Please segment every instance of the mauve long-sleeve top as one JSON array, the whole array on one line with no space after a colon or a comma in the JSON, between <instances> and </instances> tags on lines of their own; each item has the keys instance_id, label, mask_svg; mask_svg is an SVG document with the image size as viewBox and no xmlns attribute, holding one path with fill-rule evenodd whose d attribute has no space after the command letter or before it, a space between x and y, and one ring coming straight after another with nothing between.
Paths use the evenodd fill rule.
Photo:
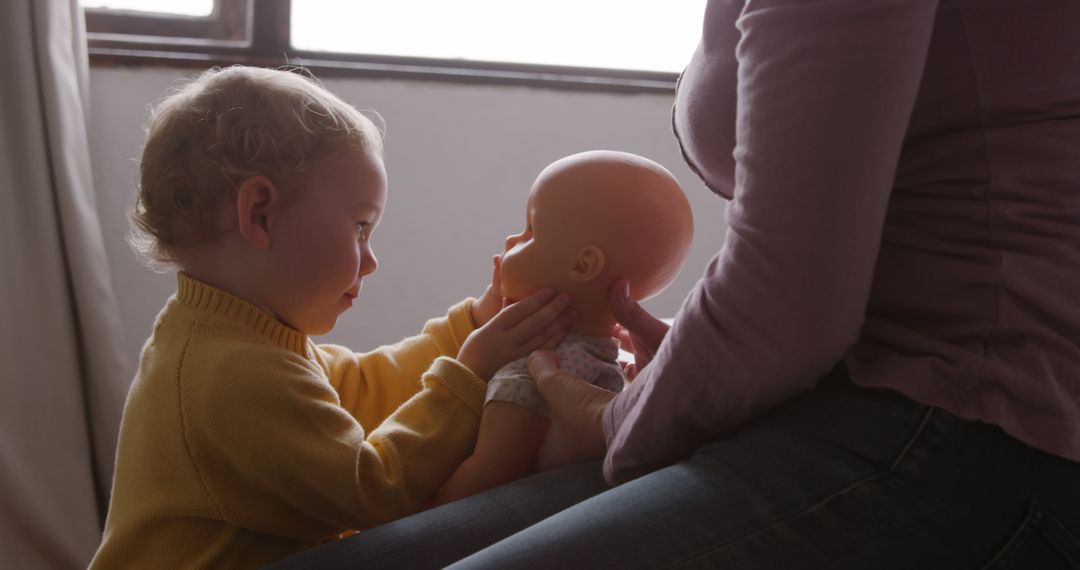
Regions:
<instances>
[{"instance_id":1,"label":"mauve long-sleeve top","mask_svg":"<svg viewBox=\"0 0 1080 570\"><path fill-rule=\"evenodd\" d=\"M1026 444L1072 460L1080 459L1080 2L1075 0L711 0L706 10L702 41L680 80L673 121L687 161L711 189L730 199L726 241L686 300L653 361L605 411L605 476L614 484L675 461L708 439L809 388L840 360L846 363L856 384L890 388L961 417L996 424Z\"/></svg>"}]
</instances>

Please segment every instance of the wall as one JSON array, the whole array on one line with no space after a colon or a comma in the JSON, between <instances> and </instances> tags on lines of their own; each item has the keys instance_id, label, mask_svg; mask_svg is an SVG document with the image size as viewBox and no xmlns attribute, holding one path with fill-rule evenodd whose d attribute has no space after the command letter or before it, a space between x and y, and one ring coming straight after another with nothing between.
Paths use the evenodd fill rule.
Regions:
<instances>
[{"instance_id":1,"label":"wall","mask_svg":"<svg viewBox=\"0 0 1080 570\"><path fill-rule=\"evenodd\" d=\"M671 94L635 95L391 80L331 80L324 84L361 110L375 110L387 122L386 153L390 187L388 208L373 243L380 263L378 272L366 279L358 304L343 316L334 332L321 339L365 350L416 333L427 318L441 315L451 303L482 292L490 276L491 255L500 252L505 235L519 231L524 219L524 201L533 178L550 160L582 150L605 148L644 154L669 168L682 181L695 212L696 233L689 263L672 287L645 304L655 314L672 316L723 240L723 201L710 193L684 164L670 129ZM128 231L126 211L132 201L137 177L137 162L148 106L189 71L151 68L93 68L91 72L91 152L99 207L110 259L110 269L120 302L126 347L133 365L158 311L175 288L174 276L151 273L136 262L124 239Z\"/></svg>"}]
</instances>

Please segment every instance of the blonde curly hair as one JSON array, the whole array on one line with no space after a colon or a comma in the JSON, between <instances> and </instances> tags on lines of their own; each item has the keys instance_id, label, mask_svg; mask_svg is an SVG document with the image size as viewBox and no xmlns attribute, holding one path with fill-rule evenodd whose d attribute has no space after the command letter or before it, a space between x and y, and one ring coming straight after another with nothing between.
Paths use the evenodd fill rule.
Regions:
<instances>
[{"instance_id":1,"label":"blonde curly hair","mask_svg":"<svg viewBox=\"0 0 1080 570\"><path fill-rule=\"evenodd\" d=\"M310 78L291 71L236 66L206 70L165 97L152 111L140 164L139 190L131 216L133 232L128 240L141 259L154 269L180 264L180 252L217 239L221 230L217 227L214 213L225 200L233 198L237 187L250 176L265 175L277 184L306 171L310 163L344 147L382 154L382 134L370 119Z\"/></svg>"}]
</instances>

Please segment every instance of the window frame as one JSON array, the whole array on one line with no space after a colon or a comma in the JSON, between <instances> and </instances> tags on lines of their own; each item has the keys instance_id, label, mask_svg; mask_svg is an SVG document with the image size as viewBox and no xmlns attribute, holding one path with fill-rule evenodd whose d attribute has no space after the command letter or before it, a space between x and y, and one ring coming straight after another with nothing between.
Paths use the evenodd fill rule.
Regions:
<instances>
[{"instance_id":1,"label":"window frame","mask_svg":"<svg viewBox=\"0 0 1080 570\"><path fill-rule=\"evenodd\" d=\"M168 16L89 8L85 8L90 62L93 66L159 66L199 68L240 64L270 67L291 66L303 67L320 77L357 77L543 87L557 89L609 91L627 93L671 93L675 89L678 73L443 59L400 56L305 51L290 47L291 0L215 0L214 12L208 17Z\"/></svg>"}]
</instances>

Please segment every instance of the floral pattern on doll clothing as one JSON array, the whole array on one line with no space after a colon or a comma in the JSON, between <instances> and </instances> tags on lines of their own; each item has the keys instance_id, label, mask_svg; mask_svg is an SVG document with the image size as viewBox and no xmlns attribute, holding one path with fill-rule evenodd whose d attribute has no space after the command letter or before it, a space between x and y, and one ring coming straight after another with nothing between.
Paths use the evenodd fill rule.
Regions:
<instances>
[{"instance_id":1,"label":"floral pattern on doll clothing","mask_svg":"<svg viewBox=\"0 0 1080 570\"><path fill-rule=\"evenodd\" d=\"M570 334L555 350L559 357L559 367L570 374L599 387L615 392L621 392L625 384L625 375L616 360L618 353L618 340L609 338ZM514 403L545 416L549 415L548 408L528 370L526 357L514 361L500 369L489 382L485 402L498 401Z\"/></svg>"}]
</instances>

